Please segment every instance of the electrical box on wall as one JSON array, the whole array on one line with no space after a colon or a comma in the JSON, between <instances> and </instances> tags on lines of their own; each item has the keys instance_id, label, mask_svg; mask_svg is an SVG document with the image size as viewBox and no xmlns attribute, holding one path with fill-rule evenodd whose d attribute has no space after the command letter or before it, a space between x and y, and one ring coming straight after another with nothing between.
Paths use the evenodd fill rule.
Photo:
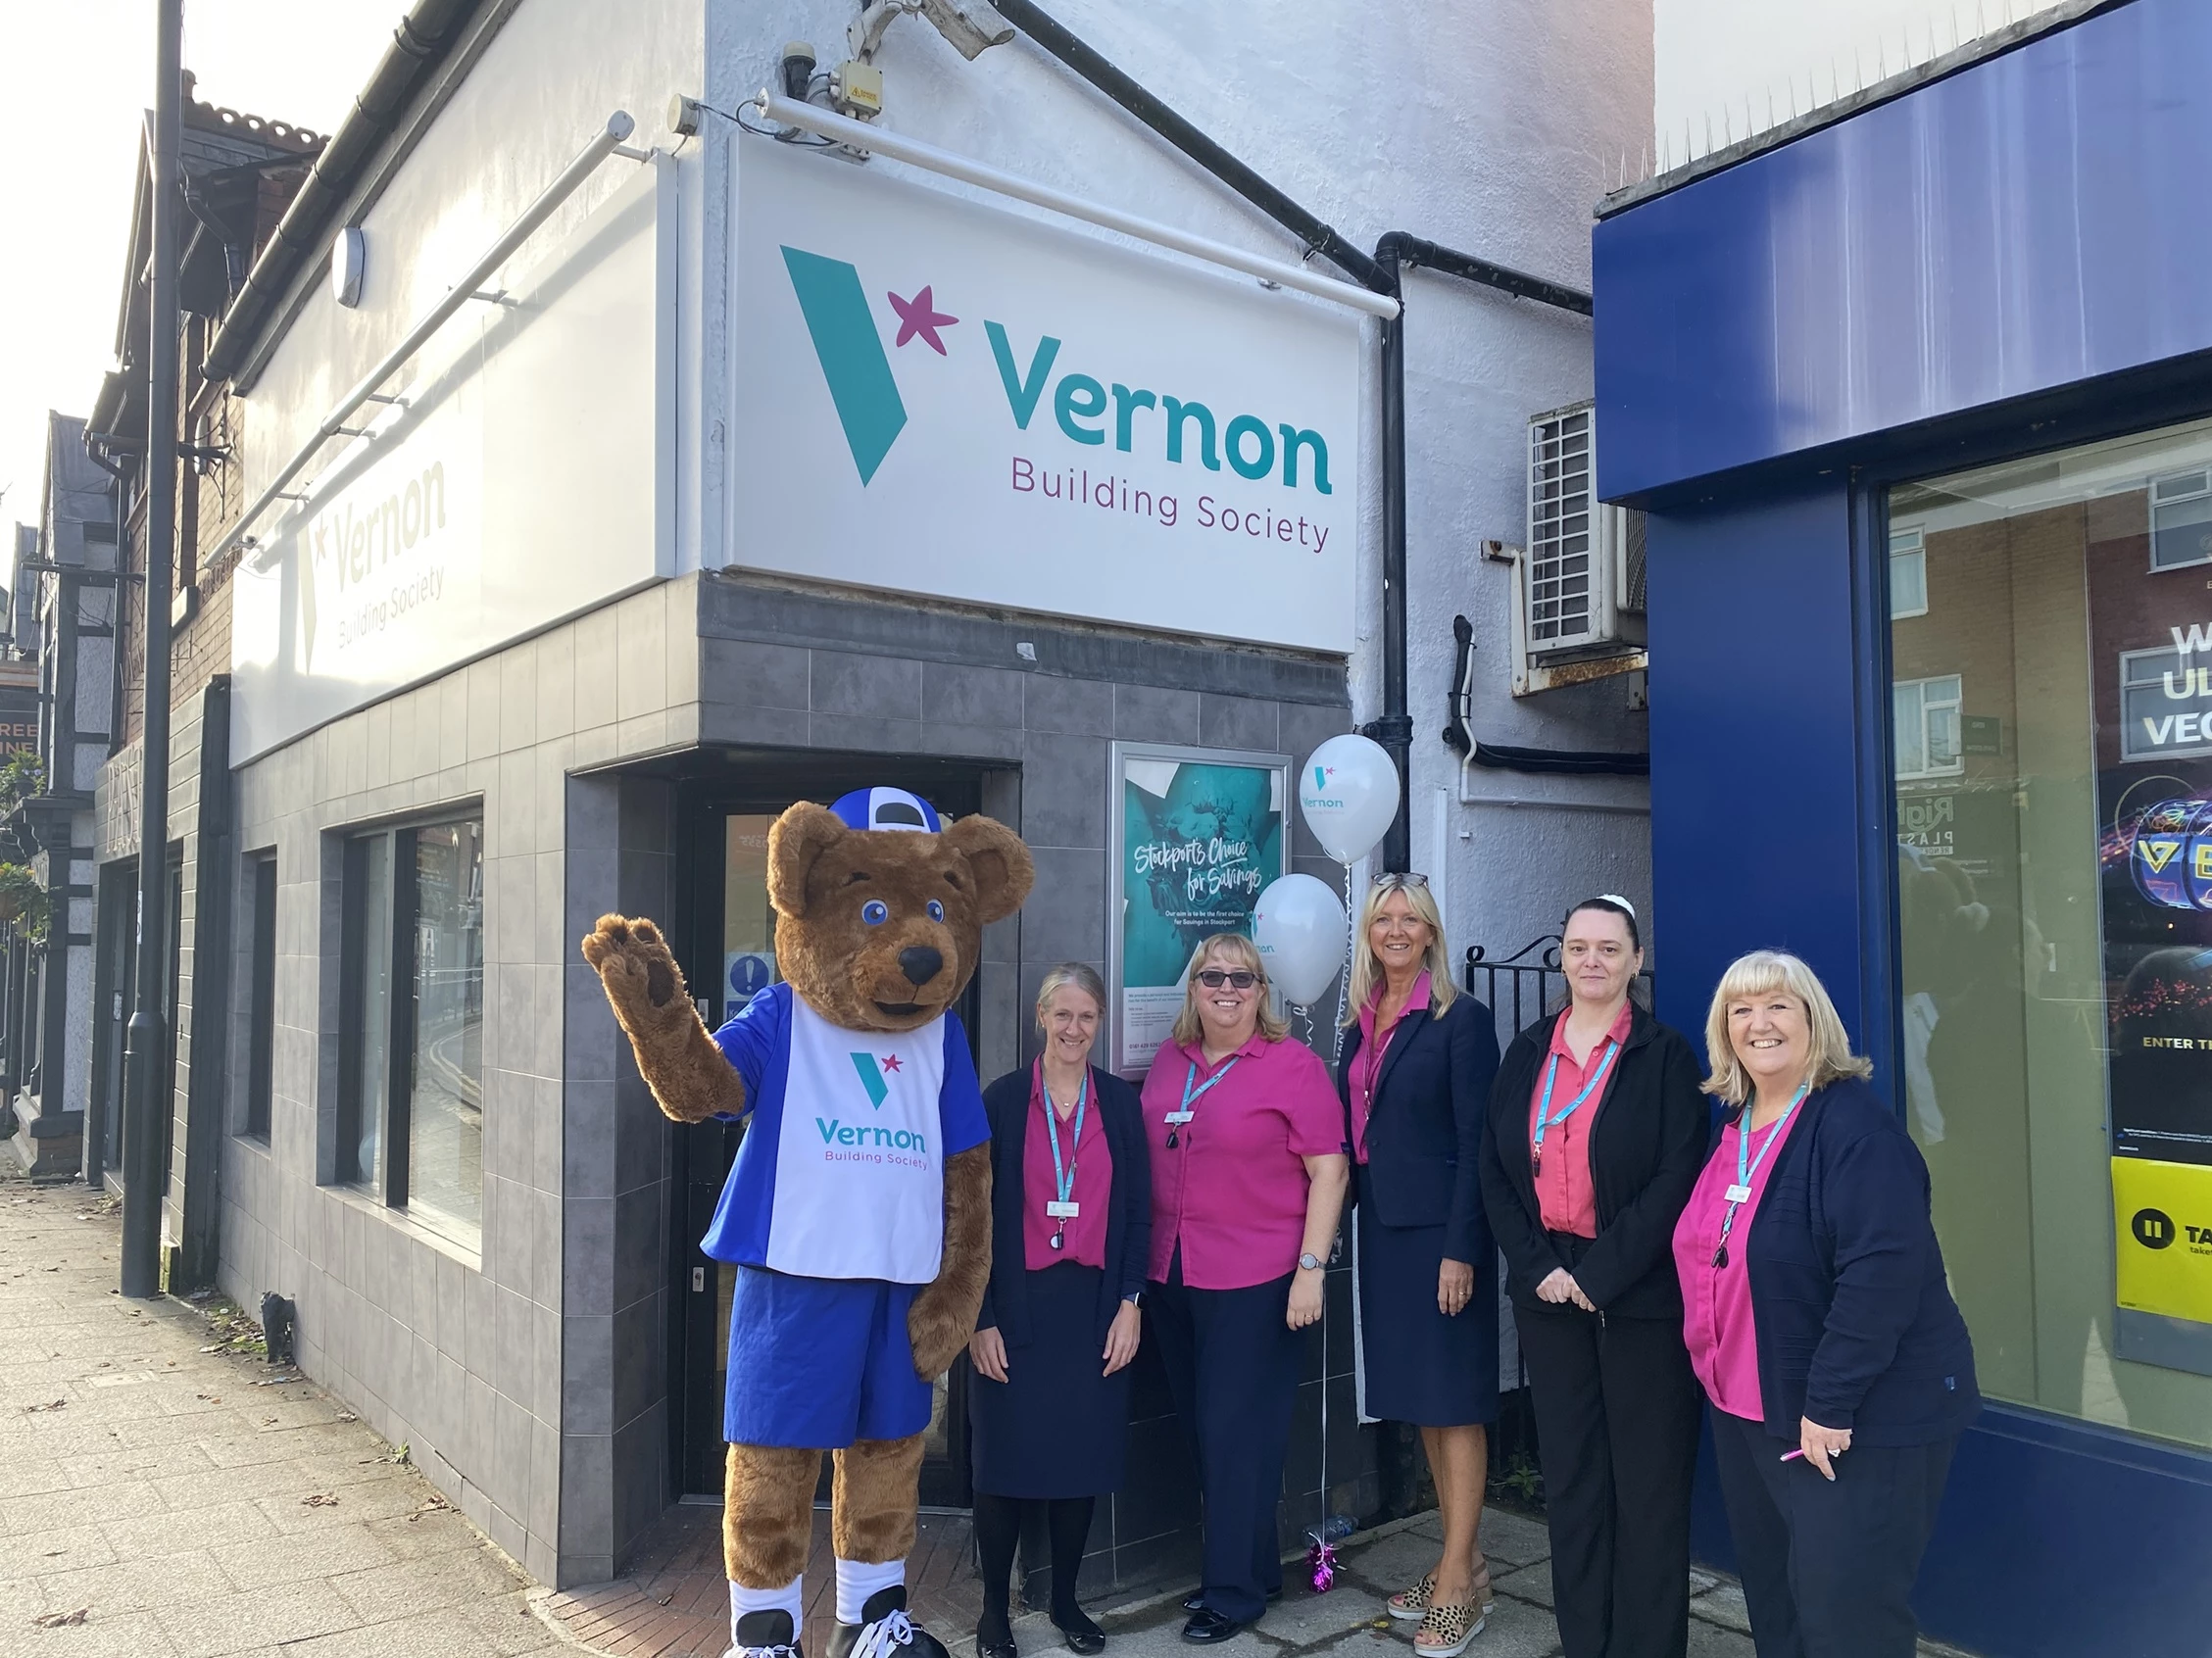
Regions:
<instances>
[{"instance_id":1,"label":"electrical box on wall","mask_svg":"<svg viewBox=\"0 0 2212 1658\"><path fill-rule=\"evenodd\" d=\"M1605 505L1595 498L1596 429L1594 404L1583 402L1534 416L1528 424L1528 536L1522 549L1503 550L1513 567L1513 694L1520 696L1645 669L1645 515L1640 512Z\"/></svg>"}]
</instances>

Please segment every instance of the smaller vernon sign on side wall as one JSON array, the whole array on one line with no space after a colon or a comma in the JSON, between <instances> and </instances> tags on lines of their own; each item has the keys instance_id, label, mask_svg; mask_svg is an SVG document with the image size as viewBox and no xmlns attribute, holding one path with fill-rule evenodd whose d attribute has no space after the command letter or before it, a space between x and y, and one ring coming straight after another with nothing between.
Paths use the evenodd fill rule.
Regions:
<instances>
[{"instance_id":1,"label":"smaller vernon sign on side wall","mask_svg":"<svg viewBox=\"0 0 2212 1658\"><path fill-rule=\"evenodd\" d=\"M375 438L333 456L303 504L263 530L275 556L247 559L237 570L233 614L233 756L249 760L343 714L669 573L673 562L672 183L659 165L623 186L570 236L537 251L523 273L508 276L500 305L467 308L449 321L389 387L403 399L377 419Z\"/></svg>"},{"instance_id":2,"label":"smaller vernon sign on side wall","mask_svg":"<svg viewBox=\"0 0 2212 1658\"><path fill-rule=\"evenodd\" d=\"M1359 319L1323 303L984 206L889 171L749 142L738 149L732 342L737 433L732 448L735 561L750 567L1081 618L1339 653L1352 649L1359 475Z\"/></svg>"}]
</instances>

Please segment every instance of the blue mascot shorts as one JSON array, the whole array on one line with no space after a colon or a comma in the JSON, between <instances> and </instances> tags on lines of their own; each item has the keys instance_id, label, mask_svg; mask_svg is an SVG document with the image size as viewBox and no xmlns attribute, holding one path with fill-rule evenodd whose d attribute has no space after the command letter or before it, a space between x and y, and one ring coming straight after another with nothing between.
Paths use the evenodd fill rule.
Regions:
<instances>
[{"instance_id":1,"label":"blue mascot shorts","mask_svg":"<svg viewBox=\"0 0 2212 1658\"><path fill-rule=\"evenodd\" d=\"M749 1266L738 1266L731 1306L724 1436L731 1443L824 1449L848 1447L858 1439L901 1439L924 1431L932 1417L932 1385L916 1376L907 1325L908 1312L920 1287L868 1280L844 1281L797 1277Z\"/></svg>"}]
</instances>

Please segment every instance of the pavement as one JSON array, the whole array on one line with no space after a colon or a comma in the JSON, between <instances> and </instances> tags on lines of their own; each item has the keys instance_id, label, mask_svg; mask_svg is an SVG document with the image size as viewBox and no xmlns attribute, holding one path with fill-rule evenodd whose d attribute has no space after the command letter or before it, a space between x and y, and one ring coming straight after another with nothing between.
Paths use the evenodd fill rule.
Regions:
<instances>
[{"instance_id":1,"label":"pavement","mask_svg":"<svg viewBox=\"0 0 2212 1658\"><path fill-rule=\"evenodd\" d=\"M560 1593L535 1585L337 1398L263 1357L258 1329L218 1300L124 1301L116 1292L121 1216L83 1189L0 1179L0 1656L164 1658L448 1658L593 1651L632 1658L718 1658L727 1603L718 1561L718 1509L676 1507L656 1527L616 1583ZM1300 1658L1322 1653L1410 1658L1410 1626L1390 1624L1380 1602L1434 1563L1440 1521L1428 1513L1347 1538L1336 1588L1321 1595L1301 1585L1223 1649L1232 1658ZM1559 1652L1543 1523L1493 1508L1482 1523L1498 1602L1466 1658L1548 1658ZM927 1516L914 1571L916 1612L958 1658L972 1658L975 1585L964 1517ZM1180 1585L1149 1585L1089 1601L1119 1658L1182 1658ZM1740 1592L1730 1581L1693 1572L1691 1658L1755 1658ZM1031 1611L1013 1624L1023 1653L1058 1653L1061 1644L1044 1614ZM816 1651L828 1607L810 1609ZM827 1569L811 1573L826 1600Z\"/></svg>"}]
</instances>

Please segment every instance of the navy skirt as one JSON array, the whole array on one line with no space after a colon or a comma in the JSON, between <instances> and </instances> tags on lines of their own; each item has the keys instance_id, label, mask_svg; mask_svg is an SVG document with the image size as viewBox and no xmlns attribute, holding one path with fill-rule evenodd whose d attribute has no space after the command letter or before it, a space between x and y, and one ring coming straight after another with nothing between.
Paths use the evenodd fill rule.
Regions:
<instances>
[{"instance_id":1,"label":"navy skirt","mask_svg":"<svg viewBox=\"0 0 2212 1658\"><path fill-rule=\"evenodd\" d=\"M978 1492L1012 1498L1045 1499L1096 1496L1117 1491L1123 1483L1131 1365L1105 1377L1104 1342L1097 1326L1103 1280L1102 1269L1067 1263L1026 1273L1027 1340L1020 1347L1008 1346L1005 1385L971 1374L968 1390L973 1485Z\"/></svg>"},{"instance_id":2,"label":"navy skirt","mask_svg":"<svg viewBox=\"0 0 2212 1658\"><path fill-rule=\"evenodd\" d=\"M1361 1199L1357 1211L1358 1273L1366 1413L1374 1418L1435 1428L1495 1422L1499 1411L1499 1341L1495 1249L1486 1248L1474 1267L1474 1287L1468 1305L1454 1317L1439 1310L1437 1295L1445 1234L1443 1226L1406 1228L1385 1226L1373 1219L1368 1171L1362 1164L1357 1172Z\"/></svg>"}]
</instances>

